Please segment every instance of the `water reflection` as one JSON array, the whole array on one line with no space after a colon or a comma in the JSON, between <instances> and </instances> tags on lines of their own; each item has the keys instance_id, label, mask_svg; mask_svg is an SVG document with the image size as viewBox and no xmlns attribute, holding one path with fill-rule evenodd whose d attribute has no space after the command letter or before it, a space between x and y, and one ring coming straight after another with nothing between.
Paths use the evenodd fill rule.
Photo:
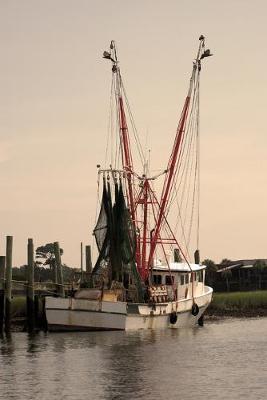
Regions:
<instances>
[{"instance_id":1,"label":"water reflection","mask_svg":"<svg viewBox=\"0 0 267 400\"><path fill-rule=\"evenodd\" d=\"M145 371L145 358L147 357L147 353L143 348L143 340L142 335L138 333L134 335L129 334L120 338L122 339L119 343L115 343L111 346L109 346L103 350L103 356L106 362L106 376L105 374L106 384L104 387L105 399L124 399L129 396L129 392L135 393L136 398L142 398L145 388L144 386L143 375ZM150 334L154 335L151 331Z\"/></svg>"},{"instance_id":2,"label":"water reflection","mask_svg":"<svg viewBox=\"0 0 267 400\"><path fill-rule=\"evenodd\" d=\"M194 398L209 400L230 398L234 400L249 397L252 390L255 399L265 398L267 372L265 365L266 356L265 335L267 327L267 318L266 319L223 321L222 323L208 324L203 328L184 330L142 331L129 333L121 332L102 332L58 334L42 333L31 335L24 333L15 333L8 337L4 336L0 338L0 368L1 386L0 399L20 399L32 400L38 398L45 400L92 399L96 400L131 399L175 399L188 400ZM257 372L261 364L261 374Z\"/></svg>"}]
</instances>

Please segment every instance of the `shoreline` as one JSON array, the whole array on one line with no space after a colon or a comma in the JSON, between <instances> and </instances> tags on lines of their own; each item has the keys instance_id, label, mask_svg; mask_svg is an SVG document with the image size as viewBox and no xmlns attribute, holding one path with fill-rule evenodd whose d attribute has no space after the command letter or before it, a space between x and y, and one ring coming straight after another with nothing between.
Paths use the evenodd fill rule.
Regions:
<instances>
[{"instance_id":1,"label":"shoreline","mask_svg":"<svg viewBox=\"0 0 267 400\"><path fill-rule=\"evenodd\" d=\"M249 318L260 317L267 317L267 290L257 290L259 291L235 292L220 292L222 293L214 292L212 300L210 305L206 311L206 316L227 317Z\"/></svg>"},{"instance_id":2,"label":"shoreline","mask_svg":"<svg viewBox=\"0 0 267 400\"><path fill-rule=\"evenodd\" d=\"M215 309L211 308L211 309L208 308L205 313L205 319L209 320L216 319L231 317L232 318L250 318L267 317L267 309L260 308L258 309L249 310L229 309Z\"/></svg>"},{"instance_id":3,"label":"shoreline","mask_svg":"<svg viewBox=\"0 0 267 400\"><path fill-rule=\"evenodd\" d=\"M267 317L267 290L262 290L260 291L239 292L219 293L214 293L211 303L205 312L204 317L205 321L217 321L226 318L260 318ZM26 306L26 297L18 296L12 299L11 308L11 332L16 332L27 331Z\"/></svg>"}]
</instances>

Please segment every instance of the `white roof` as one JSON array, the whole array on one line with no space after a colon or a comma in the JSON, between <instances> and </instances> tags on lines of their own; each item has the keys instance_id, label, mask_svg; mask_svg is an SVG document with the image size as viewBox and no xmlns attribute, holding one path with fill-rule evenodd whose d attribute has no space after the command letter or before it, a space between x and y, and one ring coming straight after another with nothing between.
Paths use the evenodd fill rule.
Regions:
<instances>
[{"instance_id":1,"label":"white roof","mask_svg":"<svg viewBox=\"0 0 267 400\"><path fill-rule=\"evenodd\" d=\"M206 266L204 265L194 264L190 263L188 266L188 264L184 262L180 263L174 262L172 262L168 265L162 265L158 264L154 266L153 265L153 270L158 271L169 271L169 269L173 272L188 272L202 270L206 268ZM190 268L189 266L190 264Z\"/></svg>"}]
</instances>

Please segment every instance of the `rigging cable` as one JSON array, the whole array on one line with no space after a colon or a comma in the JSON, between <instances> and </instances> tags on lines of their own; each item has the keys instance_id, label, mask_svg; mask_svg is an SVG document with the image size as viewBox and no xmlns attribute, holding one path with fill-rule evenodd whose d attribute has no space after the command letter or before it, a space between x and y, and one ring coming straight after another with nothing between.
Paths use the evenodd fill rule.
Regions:
<instances>
[{"instance_id":1,"label":"rigging cable","mask_svg":"<svg viewBox=\"0 0 267 400\"><path fill-rule=\"evenodd\" d=\"M112 166L113 162L113 97L114 79L112 75L111 87L110 91L109 108L109 112L107 132L107 140L105 154L105 168L107 167L108 149L110 146L110 163Z\"/></svg>"},{"instance_id":2,"label":"rigging cable","mask_svg":"<svg viewBox=\"0 0 267 400\"><path fill-rule=\"evenodd\" d=\"M180 155L184 154L187 147L185 161L182 163L183 158L180 158L178 166L175 172L174 189L175 189L171 197L169 206L167 212L169 212L171 205L176 197L179 212L175 228L176 232L177 230L179 217L183 236L188 245L185 242L188 252L188 248L190 240L194 211L196 184L196 170L194 174L194 184L191 183L192 179L192 171L194 163L193 160L195 158L191 157L191 163L190 160L190 155L194 149L193 153L198 152L198 148L195 142L197 141L194 132L197 131L197 124L199 113L198 101L199 95L198 91L199 87L199 74L196 74L196 78L194 81L194 86L192 104L189 116L189 122L186 129L186 139L183 143ZM189 189L193 185L192 205L189 228L188 235L188 240L185 239L185 228L188 204L191 190ZM181 220L181 211L183 207L183 201L185 194L187 181L189 181L187 189L188 196L187 197L185 207L185 217L184 224ZM181 204L180 205L178 200L181 184L183 188L180 200ZM195 168L197 168L197 161L195 161ZM199 156L196 153L196 158ZM178 182L178 188L177 185L177 180Z\"/></svg>"},{"instance_id":3,"label":"rigging cable","mask_svg":"<svg viewBox=\"0 0 267 400\"><path fill-rule=\"evenodd\" d=\"M145 158L144 154L140 140L137 130L134 120L133 116L128 99L125 87L124 86L122 79L121 78L121 83L122 89L126 103L126 105L130 119L136 144L136 145L139 155L142 164L143 166L145 162Z\"/></svg>"},{"instance_id":4,"label":"rigging cable","mask_svg":"<svg viewBox=\"0 0 267 400\"><path fill-rule=\"evenodd\" d=\"M197 181L198 179L197 196L198 196L197 205L198 209L197 210L197 249L199 249L199 243L200 223L200 133L199 135L200 129L200 111L199 113L200 107L200 80L198 80L198 90L197 109L198 109L197 114L197 160L198 172L198 176Z\"/></svg>"},{"instance_id":5,"label":"rigging cable","mask_svg":"<svg viewBox=\"0 0 267 400\"><path fill-rule=\"evenodd\" d=\"M177 167L174 173L174 181L178 180L179 174L179 173L182 169L181 177L180 175L180 181L178 185L178 193L186 170L186 177L188 172L188 170L187 172L188 161L190 154L191 145L187 146L188 141L190 145L192 142L192 134L193 136L192 126L194 118L194 114L193 114L195 102L196 92L196 86L194 85L193 97L190 109L189 118L189 122L185 130L186 134L184 135L181 150L178 158ZM170 199L170 203L168 209L169 209L173 201L174 194L173 193ZM185 162L183 156L186 148L187 147L187 151L186 153ZM195 82L194 80L193 85Z\"/></svg>"}]
</instances>

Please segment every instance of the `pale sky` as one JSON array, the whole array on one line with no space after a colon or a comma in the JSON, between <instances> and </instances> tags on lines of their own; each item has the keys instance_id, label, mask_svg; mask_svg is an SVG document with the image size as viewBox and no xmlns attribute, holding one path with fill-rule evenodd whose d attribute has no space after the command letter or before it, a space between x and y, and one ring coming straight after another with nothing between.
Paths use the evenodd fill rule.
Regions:
<instances>
[{"instance_id":1,"label":"pale sky","mask_svg":"<svg viewBox=\"0 0 267 400\"><path fill-rule=\"evenodd\" d=\"M111 39L116 40L125 85L140 137L148 136L152 159L164 170L167 162L186 91L200 33L206 36L206 44L214 54L203 66L201 85L201 207L200 247L201 259L210 258L218 262L223 258L266 258L267 193L266 128L266 72L267 5L265 0L186 1L170 0L115 0L109 1L69 0L0 0L0 38L1 60L0 89L0 183L1 187L0 216L1 228L0 253L5 253L5 235L14 235L14 266L26 263L27 238L32 237L36 246L58 240L64 249L64 262L73 266L80 266L80 241L92 245L96 203L96 164L103 163L107 131L111 74L109 64L102 59L102 52L108 48Z\"/></svg>"}]
</instances>

